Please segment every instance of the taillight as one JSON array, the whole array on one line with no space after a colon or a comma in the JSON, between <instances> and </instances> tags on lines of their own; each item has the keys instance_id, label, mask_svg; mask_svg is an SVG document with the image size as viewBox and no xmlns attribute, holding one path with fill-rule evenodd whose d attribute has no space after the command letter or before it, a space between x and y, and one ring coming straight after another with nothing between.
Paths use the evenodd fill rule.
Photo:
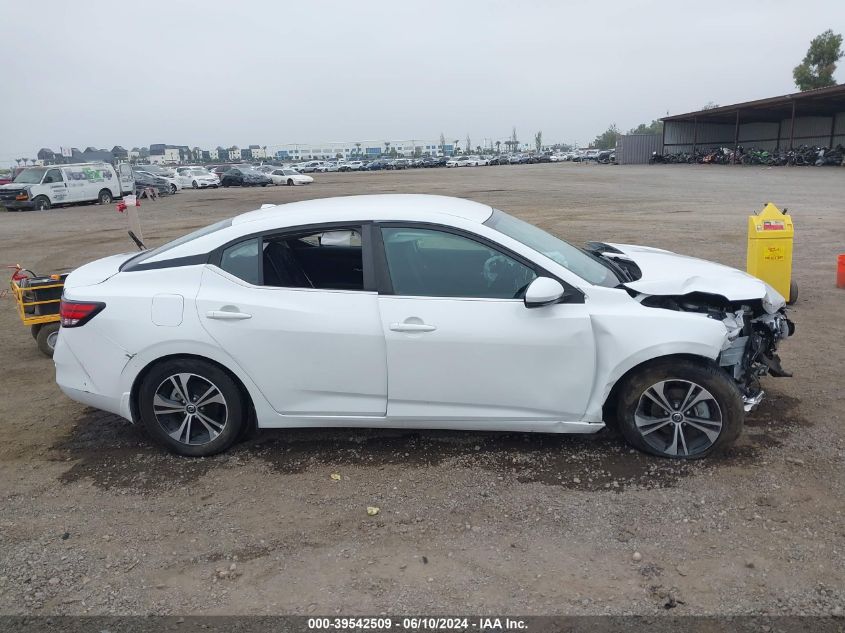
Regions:
<instances>
[{"instance_id":1,"label":"taillight","mask_svg":"<svg viewBox=\"0 0 845 633\"><path fill-rule=\"evenodd\" d=\"M102 302L93 302L71 301L62 299L60 306L60 316L61 326L65 328L69 328L82 326L90 320L97 314L105 308L106 304Z\"/></svg>"}]
</instances>

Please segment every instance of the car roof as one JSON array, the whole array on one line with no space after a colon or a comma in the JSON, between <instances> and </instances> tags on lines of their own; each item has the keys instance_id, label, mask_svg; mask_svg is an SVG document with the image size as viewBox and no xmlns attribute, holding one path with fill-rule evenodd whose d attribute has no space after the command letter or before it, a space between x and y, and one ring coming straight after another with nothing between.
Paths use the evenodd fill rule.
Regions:
<instances>
[{"instance_id":1,"label":"car roof","mask_svg":"<svg viewBox=\"0 0 845 633\"><path fill-rule=\"evenodd\" d=\"M352 220L419 220L427 215L450 215L473 222L483 223L489 218L493 210L489 205L454 197L420 194L383 194L379 195L362 195L317 199L283 204L241 214L233 219L233 226L251 222L262 222L277 223L281 216L291 220L301 217L306 222L313 223Z\"/></svg>"}]
</instances>

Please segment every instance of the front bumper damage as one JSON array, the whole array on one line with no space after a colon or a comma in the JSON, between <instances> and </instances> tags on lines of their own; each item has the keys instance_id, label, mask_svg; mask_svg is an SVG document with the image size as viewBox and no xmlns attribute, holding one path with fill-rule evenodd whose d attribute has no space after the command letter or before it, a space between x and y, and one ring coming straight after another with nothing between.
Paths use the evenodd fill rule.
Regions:
<instances>
[{"instance_id":1,"label":"front bumper damage","mask_svg":"<svg viewBox=\"0 0 845 633\"><path fill-rule=\"evenodd\" d=\"M793 334L795 330L795 324L789 320L783 307L773 312L767 312L755 316L750 307L744 306L735 311L727 314L722 320L728 332L727 341L718 359L719 365L734 377L742 393L745 412L753 411L762 401L764 393L760 386L759 379L766 375L777 377L789 377L793 375L783 368L777 350L780 342Z\"/></svg>"}]
</instances>

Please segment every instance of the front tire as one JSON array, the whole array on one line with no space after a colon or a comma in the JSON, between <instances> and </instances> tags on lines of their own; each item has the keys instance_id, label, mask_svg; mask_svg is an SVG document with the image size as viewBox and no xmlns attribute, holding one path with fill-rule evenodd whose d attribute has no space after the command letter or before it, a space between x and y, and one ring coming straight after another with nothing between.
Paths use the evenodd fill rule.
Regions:
<instances>
[{"instance_id":1,"label":"front tire","mask_svg":"<svg viewBox=\"0 0 845 633\"><path fill-rule=\"evenodd\" d=\"M176 454L196 457L209 456L225 451L238 439L247 421L247 408L238 385L226 372L216 365L200 359L175 359L166 361L156 366L144 377L138 391L138 408L142 424L149 435L157 442Z\"/></svg>"},{"instance_id":2,"label":"front tire","mask_svg":"<svg viewBox=\"0 0 845 633\"><path fill-rule=\"evenodd\" d=\"M294 182L293 179L288 179L287 181L287 185L290 186L294 186Z\"/></svg>"},{"instance_id":3,"label":"front tire","mask_svg":"<svg viewBox=\"0 0 845 633\"><path fill-rule=\"evenodd\" d=\"M175 184L171 184L170 187L170 191L171 195L176 194L177 192L177 188Z\"/></svg>"},{"instance_id":4,"label":"front tire","mask_svg":"<svg viewBox=\"0 0 845 633\"><path fill-rule=\"evenodd\" d=\"M34 201L34 208L39 211L49 210L51 207L50 199L45 196L37 196Z\"/></svg>"},{"instance_id":5,"label":"front tire","mask_svg":"<svg viewBox=\"0 0 845 633\"><path fill-rule=\"evenodd\" d=\"M197 180L192 182L192 186L194 189L198 189L199 187Z\"/></svg>"},{"instance_id":6,"label":"front tire","mask_svg":"<svg viewBox=\"0 0 845 633\"><path fill-rule=\"evenodd\" d=\"M698 459L731 445L741 434L744 418L742 396L736 384L721 368L704 360L696 361L680 358L660 360L651 363L627 378L620 388L616 411L618 427L629 444L642 451L658 456L673 459Z\"/></svg>"}]
</instances>

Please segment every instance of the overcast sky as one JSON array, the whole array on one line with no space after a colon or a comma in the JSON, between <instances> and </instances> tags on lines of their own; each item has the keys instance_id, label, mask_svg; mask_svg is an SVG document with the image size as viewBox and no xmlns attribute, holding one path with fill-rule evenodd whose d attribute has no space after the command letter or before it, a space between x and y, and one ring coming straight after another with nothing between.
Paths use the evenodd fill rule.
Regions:
<instances>
[{"instance_id":1,"label":"overcast sky","mask_svg":"<svg viewBox=\"0 0 845 633\"><path fill-rule=\"evenodd\" d=\"M545 141L587 142L614 122L623 130L666 114L694 110L710 101L724 104L794 92L791 70L802 59L811 38L828 28L845 32L844 0L766 0L687 2L648 0L606 2L439 0L266 0L5 1L2 6L3 33L0 37L0 166L17 157L33 157L39 148L137 146L166 143L205 147L391 139L462 139L469 133L474 146L487 138L507 138L514 125L522 141L542 129ZM836 79L845 80L841 66Z\"/></svg>"}]
</instances>

